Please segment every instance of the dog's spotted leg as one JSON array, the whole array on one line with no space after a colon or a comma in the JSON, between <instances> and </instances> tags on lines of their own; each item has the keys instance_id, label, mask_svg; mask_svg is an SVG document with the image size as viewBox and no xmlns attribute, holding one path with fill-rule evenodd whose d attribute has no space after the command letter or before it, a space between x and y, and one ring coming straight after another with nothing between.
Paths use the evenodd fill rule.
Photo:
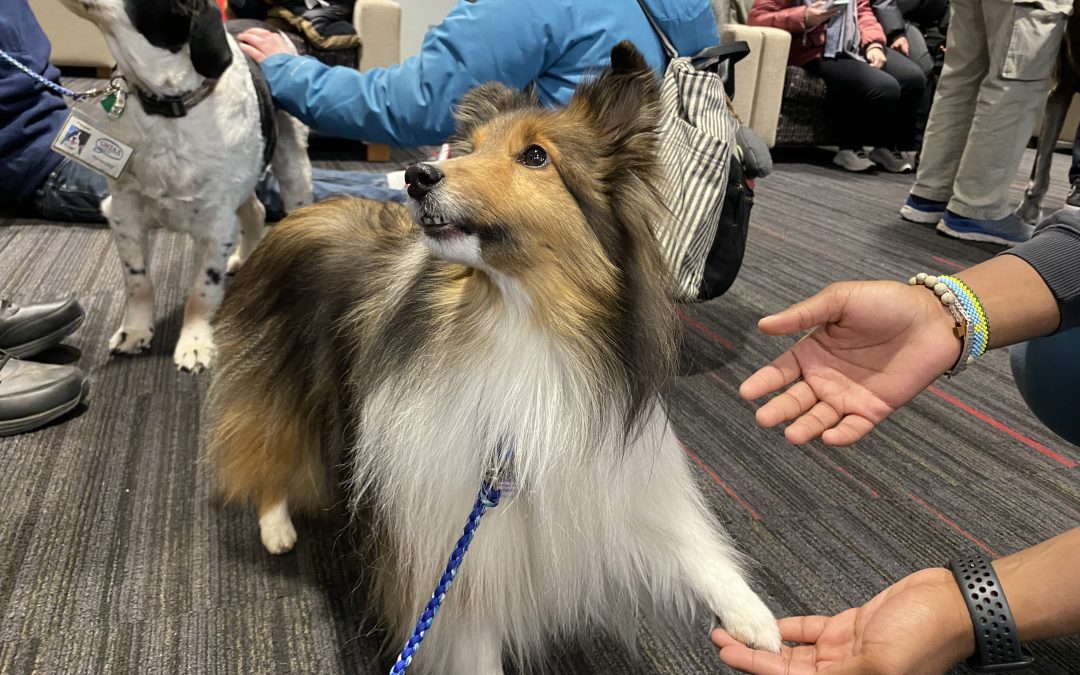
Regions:
<instances>
[{"instance_id":1,"label":"dog's spotted leg","mask_svg":"<svg viewBox=\"0 0 1080 675\"><path fill-rule=\"evenodd\" d=\"M235 214L230 213L221 217L211 229L209 236L199 242L201 265L194 285L189 293L185 308L183 327L174 352L174 362L181 371L199 372L210 367L217 352L210 323L222 299L226 260L230 254L235 222Z\"/></svg>"},{"instance_id":2,"label":"dog's spotted leg","mask_svg":"<svg viewBox=\"0 0 1080 675\"><path fill-rule=\"evenodd\" d=\"M259 510L259 525L261 541L268 552L275 555L285 553L291 550L297 541L297 534L289 515L285 499L262 505Z\"/></svg>"},{"instance_id":3,"label":"dog's spotted leg","mask_svg":"<svg viewBox=\"0 0 1080 675\"><path fill-rule=\"evenodd\" d=\"M286 112L279 110L277 114L278 132L278 141L272 162L273 172L278 181L280 194L286 212L290 213L296 209L312 203L312 170L307 148L308 142L308 128Z\"/></svg>"},{"instance_id":4,"label":"dog's spotted leg","mask_svg":"<svg viewBox=\"0 0 1080 675\"><path fill-rule=\"evenodd\" d=\"M115 205L112 196L102 202L102 210L109 221L122 265L125 285L125 308L121 324L110 340L109 347L112 354L135 354L149 350L153 336L154 290L148 275L147 260L147 227L137 220L138 208L136 204L121 203Z\"/></svg>"},{"instance_id":5,"label":"dog's spotted leg","mask_svg":"<svg viewBox=\"0 0 1080 675\"><path fill-rule=\"evenodd\" d=\"M228 260L227 267L227 274L235 274L261 240L264 232L265 222L265 208L254 194L237 210L237 216L239 231L238 243L234 252Z\"/></svg>"}]
</instances>

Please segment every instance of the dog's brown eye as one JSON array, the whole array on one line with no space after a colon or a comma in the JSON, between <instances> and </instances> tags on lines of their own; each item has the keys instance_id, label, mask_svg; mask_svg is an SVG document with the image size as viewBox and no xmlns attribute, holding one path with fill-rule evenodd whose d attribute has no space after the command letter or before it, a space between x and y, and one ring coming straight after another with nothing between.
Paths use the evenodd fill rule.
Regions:
<instances>
[{"instance_id":1,"label":"dog's brown eye","mask_svg":"<svg viewBox=\"0 0 1080 675\"><path fill-rule=\"evenodd\" d=\"M519 156L519 161L525 165L532 168L542 167L548 164L549 160L547 152L541 147L537 145L531 145Z\"/></svg>"}]
</instances>

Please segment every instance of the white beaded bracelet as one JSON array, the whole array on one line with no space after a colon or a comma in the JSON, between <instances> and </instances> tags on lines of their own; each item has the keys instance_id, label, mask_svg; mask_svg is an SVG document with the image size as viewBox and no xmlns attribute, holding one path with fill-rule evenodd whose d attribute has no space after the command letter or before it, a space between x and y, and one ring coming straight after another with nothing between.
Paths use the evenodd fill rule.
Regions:
<instances>
[{"instance_id":1,"label":"white beaded bracelet","mask_svg":"<svg viewBox=\"0 0 1080 675\"><path fill-rule=\"evenodd\" d=\"M921 285L933 291L944 307L950 311L956 324L954 334L962 343L961 351L957 362L943 374L950 379L961 372L975 360L970 354L975 331L974 323L965 310L948 287L939 281L937 277L924 273L920 273L908 280L908 285L913 286Z\"/></svg>"}]
</instances>

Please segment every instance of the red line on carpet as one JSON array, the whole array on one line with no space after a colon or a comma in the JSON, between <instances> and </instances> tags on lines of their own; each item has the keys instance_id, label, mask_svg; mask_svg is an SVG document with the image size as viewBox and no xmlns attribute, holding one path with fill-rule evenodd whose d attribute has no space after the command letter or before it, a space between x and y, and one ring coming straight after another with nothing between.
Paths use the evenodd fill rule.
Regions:
<instances>
[{"instance_id":1,"label":"red line on carpet","mask_svg":"<svg viewBox=\"0 0 1080 675\"><path fill-rule=\"evenodd\" d=\"M908 491L908 496L922 507L951 528L983 550L992 557L996 559L1002 556L982 541L959 526L959 525L912 492Z\"/></svg>"},{"instance_id":2,"label":"red line on carpet","mask_svg":"<svg viewBox=\"0 0 1080 675\"><path fill-rule=\"evenodd\" d=\"M685 323L716 343L730 350L734 350L735 346L733 342L726 338L716 333L703 323L688 314L681 308L677 310L680 317Z\"/></svg>"},{"instance_id":3,"label":"red line on carpet","mask_svg":"<svg viewBox=\"0 0 1080 675\"><path fill-rule=\"evenodd\" d=\"M949 259L938 256L931 256L932 260L938 263L946 266L951 267L956 270L966 269L968 266Z\"/></svg>"},{"instance_id":4,"label":"red line on carpet","mask_svg":"<svg viewBox=\"0 0 1080 675\"><path fill-rule=\"evenodd\" d=\"M751 516L755 520L762 520L761 515L745 500L740 496L731 488L696 454L685 445L683 445L684 450L688 456L730 496L740 504Z\"/></svg>"},{"instance_id":5,"label":"red line on carpet","mask_svg":"<svg viewBox=\"0 0 1080 675\"><path fill-rule=\"evenodd\" d=\"M820 450L812 446L807 446L811 453L833 468L842 475L854 482L864 489L871 497L875 499L879 497L879 493L869 485L863 481L857 478L845 468L833 460Z\"/></svg>"},{"instance_id":6,"label":"red line on carpet","mask_svg":"<svg viewBox=\"0 0 1080 675\"><path fill-rule=\"evenodd\" d=\"M928 386L928 391L956 407L966 412L996 429L1008 435L1067 468L1077 468L1076 462L1052 450L1032 439L1014 430L995 419L933 386Z\"/></svg>"}]
</instances>

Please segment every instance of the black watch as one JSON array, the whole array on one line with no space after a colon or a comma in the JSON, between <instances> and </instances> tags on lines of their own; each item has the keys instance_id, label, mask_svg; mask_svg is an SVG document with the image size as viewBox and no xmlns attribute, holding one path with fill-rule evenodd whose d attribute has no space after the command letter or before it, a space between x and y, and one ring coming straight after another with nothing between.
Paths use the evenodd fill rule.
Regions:
<instances>
[{"instance_id":1,"label":"black watch","mask_svg":"<svg viewBox=\"0 0 1080 675\"><path fill-rule=\"evenodd\" d=\"M1021 647L1012 615L999 580L988 557L982 553L951 561L949 565L963 596L972 620L977 653L967 660L967 665L977 673L999 673L1029 668L1034 662L1033 657Z\"/></svg>"}]
</instances>

